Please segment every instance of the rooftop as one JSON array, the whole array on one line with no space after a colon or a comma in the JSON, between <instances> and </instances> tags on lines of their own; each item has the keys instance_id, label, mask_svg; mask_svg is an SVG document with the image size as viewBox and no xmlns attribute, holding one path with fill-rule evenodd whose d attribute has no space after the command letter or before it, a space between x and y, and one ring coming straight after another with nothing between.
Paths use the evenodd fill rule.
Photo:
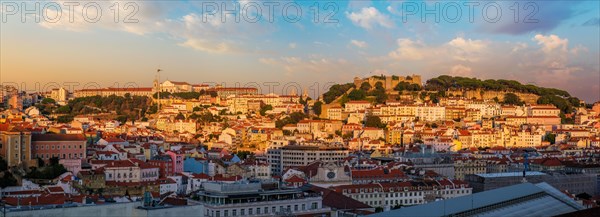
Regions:
<instances>
[{"instance_id":1,"label":"rooftop","mask_svg":"<svg viewBox=\"0 0 600 217\"><path fill-rule=\"evenodd\" d=\"M442 216L461 215L496 216L552 216L577 211L585 208L577 203L566 195L557 190L546 183L533 184L531 183L523 183L515 185L482 192L474 194L430 203L416 206L408 207L372 215L373 217L402 216Z\"/></svg>"},{"instance_id":2,"label":"rooftop","mask_svg":"<svg viewBox=\"0 0 600 217\"><path fill-rule=\"evenodd\" d=\"M520 172L506 172L504 173L494 173L478 174L475 175L485 178L489 178L506 177L522 177L524 173ZM531 176L548 175L544 173L537 171L527 171L526 174L526 176Z\"/></svg>"}]
</instances>

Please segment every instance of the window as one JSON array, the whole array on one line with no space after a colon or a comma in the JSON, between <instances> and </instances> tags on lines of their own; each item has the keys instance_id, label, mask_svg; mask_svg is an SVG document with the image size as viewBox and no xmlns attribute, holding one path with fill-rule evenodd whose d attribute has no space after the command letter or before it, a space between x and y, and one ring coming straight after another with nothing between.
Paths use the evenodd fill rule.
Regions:
<instances>
[{"instance_id":1,"label":"window","mask_svg":"<svg viewBox=\"0 0 600 217\"><path fill-rule=\"evenodd\" d=\"M243 215L241 216L245 215L245 209L240 209L240 215Z\"/></svg>"},{"instance_id":2,"label":"window","mask_svg":"<svg viewBox=\"0 0 600 217\"><path fill-rule=\"evenodd\" d=\"M276 207L274 205L272 208L272 213L275 213L276 211Z\"/></svg>"},{"instance_id":3,"label":"window","mask_svg":"<svg viewBox=\"0 0 600 217\"><path fill-rule=\"evenodd\" d=\"M238 210L234 209L232 211L232 216L237 216L237 211Z\"/></svg>"},{"instance_id":4,"label":"window","mask_svg":"<svg viewBox=\"0 0 600 217\"><path fill-rule=\"evenodd\" d=\"M224 213L224 217L228 217L228 213L229 214L227 209L226 211L225 209Z\"/></svg>"},{"instance_id":5,"label":"window","mask_svg":"<svg viewBox=\"0 0 600 217\"><path fill-rule=\"evenodd\" d=\"M311 209L317 209L318 207L318 206L317 202L313 202L311 206Z\"/></svg>"},{"instance_id":6,"label":"window","mask_svg":"<svg viewBox=\"0 0 600 217\"><path fill-rule=\"evenodd\" d=\"M253 208L249 208L248 210L248 214L251 215L253 215Z\"/></svg>"},{"instance_id":7,"label":"window","mask_svg":"<svg viewBox=\"0 0 600 217\"><path fill-rule=\"evenodd\" d=\"M261 208L256 208L256 212L257 214L261 214Z\"/></svg>"}]
</instances>

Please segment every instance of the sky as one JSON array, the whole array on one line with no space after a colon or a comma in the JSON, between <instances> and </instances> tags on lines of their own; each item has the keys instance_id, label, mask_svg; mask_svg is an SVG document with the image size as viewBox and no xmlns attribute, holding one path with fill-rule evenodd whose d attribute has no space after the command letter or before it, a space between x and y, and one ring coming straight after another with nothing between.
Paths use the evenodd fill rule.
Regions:
<instances>
[{"instance_id":1,"label":"sky","mask_svg":"<svg viewBox=\"0 0 600 217\"><path fill-rule=\"evenodd\" d=\"M355 76L420 74L425 79L445 75L473 77L484 79L513 79L524 83L567 90L573 95L590 102L600 101L600 1L390 1L382 0L338 1L316 0L290 1L247 0L213 1L87 1L73 6L71 1L1 1L2 21L0 25L0 83L16 84L24 91L42 91L59 86L75 89L98 87L151 86L157 67L161 69L161 80L185 81L191 83L221 84L227 86L256 86L263 92L288 93L292 89L306 89L313 97L324 93L332 83L350 83Z\"/></svg>"}]
</instances>

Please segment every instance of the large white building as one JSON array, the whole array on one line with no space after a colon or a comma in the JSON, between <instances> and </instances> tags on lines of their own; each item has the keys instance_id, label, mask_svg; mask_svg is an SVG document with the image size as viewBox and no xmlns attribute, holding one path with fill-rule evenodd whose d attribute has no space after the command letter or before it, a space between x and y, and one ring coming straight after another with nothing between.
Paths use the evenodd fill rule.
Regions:
<instances>
[{"instance_id":1,"label":"large white building","mask_svg":"<svg viewBox=\"0 0 600 217\"><path fill-rule=\"evenodd\" d=\"M381 207L387 210L395 206L408 206L422 204L440 199L452 198L472 194L472 189L466 182L457 180L436 180L438 181L418 182L397 182L387 183L365 184L360 184L337 186L333 189L337 192L374 207Z\"/></svg>"},{"instance_id":2,"label":"large white building","mask_svg":"<svg viewBox=\"0 0 600 217\"><path fill-rule=\"evenodd\" d=\"M271 165L272 174L280 174L285 169L292 167L303 166L316 161L330 162L341 161L350 154L348 149L344 147L335 147L323 145L322 146L310 145L288 145L278 149L267 149L267 155L268 161Z\"/></svg>"},{"instance_id":3,"label":"large white building","mask_svg":"<svg viewBox=\"0 0 600 217\"><path fill-rule=\"evenodd\" d=\"M204 207L204 214L200 216L213 217L238 216L286 216L291 214L298 215L312 215L324 213L328 213L330 209L322 206L322 194L313 192L305 192L298 188L290 189L283 189L279 188L269 189L265 189L261 187L261 183L230 183L206 182L202 184L204 190L197 193L200 202Z\"/></svg>"}]
</instances>

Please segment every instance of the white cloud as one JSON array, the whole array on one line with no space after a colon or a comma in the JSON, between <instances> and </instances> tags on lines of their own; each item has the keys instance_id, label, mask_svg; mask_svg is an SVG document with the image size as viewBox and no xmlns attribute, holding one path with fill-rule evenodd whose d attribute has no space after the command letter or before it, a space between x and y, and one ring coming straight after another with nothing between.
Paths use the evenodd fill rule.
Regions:
<instances>
[{"instance_id":1,"label":"white cloud","mask_svg":"<svg viewBox=\"0 0 600 217\"><path fill-rule=\"evenodd\" d=\"M365 41L353 40L352 39L350 43L355 46L361 48L366 48L368 45Z\"/></svg>"},{"instance_id":2,"label":"white cloud","mask_svg":"<svg viewBox=\"0 0 600 217\"><path fill-rule=\"evenodd\" d=\"M538 34L532 39L537 42L537 44L542 46L542 50L547 53L549 53L557 49L561 51L567 51L568 43L568 39L562 39L556 35L552 35L546 36L539 34Z\"/></svg>"},{"instance_id":3,"label":"white cloud","mask_svg":"<svg viewBox=\"0 0 600 217\"><path fill-rule=\"evenodd\" d=\"M79 32L89 31L93 29L104 29L124 31L135 34L142 35L155 31L157 21L164 19L169 10L173 8L179 7L180 3L170 3L157 1L147 2L98 1L97 2L79 1L52 1L60 6L60 16L56 19L47 19L41 18L39 25L45 28ZM43 12L47 13L46 18L54 18L57 14L57 7L46 7ZM72 6L72 10L68 10L68 6ZM99 11L94 9L99 5ZM84 6L88 7L84 11ZM70 14L71 11L75 13ZM117 11L112 10L117 9Z\"/></svg>"},{"instance_id":4,"label":"white cloud","mask_svg":"<svg viewBox=\"0 0 600 217\"><path fill-rule=\"evenodd\" d=\"M168 17L170 11L184 8L188 11L198 11L200 5L193 3L176 3L156 1L132 2L132 6L127 7L126 2L114 1L95 2L99 4L103 14L98 22L92 23L85 20L82 14L83 7L87 2L79 2L79 6L74 7L75 14L73 16L74 22L69 21L69 10L62 10L62 18L56 23L46 22L43 18L40 25L46 28L73 31L88 31L96 29L105 29L123 31L139 35L143 35L155 33L164 34L177 41L178 45L205 52L216 53L238 53L257 52L254 44L245 42L257 36L270 32L272 26L264 23L236 22L233 14L227 14L223 22L220 12L214 15L190 12L178 17ZM134 23L126 23L122 20L133 11L133 7L139 10L132 17L138 21ZM108 9L119 3L119 22L115 22L115 14ZM87 17L95 17L94 9L88 9ZM240 0L241 5L248 4L251 0ZM52 13L53 7L48 7L48 13ZM64 5L64 1L56 1L60 5ZM234 5L226 5L231 9ZM228 2L225 4L232 4L235 2Z\"/></svg>"},{"instance_id":5,"label":"white cloud","mask_svg":"<svg viewBox=\"0 0 600 217\"><path fill-rule=\"evenodd\" d=\"M383 14L373 7L362 8L359 12L346 13L347 18L349 19L356 25L366 29L372 29L375 25L379 25L386 28L391 28L394 26L388 15Z\"/></svg>"},{"instance_id":6,"label":"white cloud","mask_svg":"<svg viewBox=\"0 0 600 217\"><path fill-rule=\"evenodd\" d=\"M517 52L528 48L528 45L526 43L518 42L513 46L513 47L511 51L512 53Z\"/></svg>"},{"instance_id":7,"label":"white cloud","mask_svg":"<svg viewBox=\"0 0 600 217\"><path fill-rule=\"evenodd\" d=\"M391 51L388 55L389 57L398 60L421 60L425 58L428 52L427 53L428 48L420 41L413 41L410 39L402 38L397 40L398 49Z\"/></svg>"},{"instance_id":8,"label":"white cloud","mask_svg":"<svg viewBox=\"0 0 600 217\"><path fill-rule=\"evenodd\" d=\"M288 47L289 45L289 48L294 49L298 46L297 45L296 43L289 43Z\"/></svg>"},{"instance_id":9,"label":"white cloud","mask_svg":"<svg viewBox=\"0 0 600 217\"><path fill-rule=\"evenodd\" d=\"M459 65L454 65L450 70L450 74L456 76L468 77L472 76L472 68L465 66L461 64L457 64Z\"/></svg>"},{"instance_id":10,"label":"white cloud","mask_svg":"<svg viewBox=\"0 0 600 217\"><path fill-rule=\"evenodd\" d=\"M488 42L480 40L465 39L462 37L457 37L444 44L438 45L430 45L426 44L421 41L415 41L405 38L398 39L397 42L398 48L390 52L387 57L398 60L423 60L429 58L448 58L463 61L478 61L481 54L487 52Z\"/></svg>"},{"instance_id":11,"label":"white cloud","mask_svg":"<svg viewBox=\"0 0 600 217\"><path fill-rule=\"evenodd\" d=\"M345 59L341 58L329 58L317 56L312 56L305 58L300 57L286 56L287 57L271 58L260 58L259 61L264 64L283 68L288 75L296 73L329 73L335 75L338 70L343 69L350 71L354 65Z\"/></svg>"},{"instance_id":12,"label":"white cloud","mask_svg":"<svg viewBox=\"0 0 600 217\"><path fill-rule=\"evenodd\" d=\"M464 39L463 37L458 37L447 43L451 46L458 49L463 50L467 52L477 52L482 50L486 48L486 43L481 40Z\"/></svg>"},{"instance_id":13,"label":"white cloud","mask_svg":"<svg viewBox=\"0 0 600 217\"><path fill-rule=\"evenodd\" d=\"M488 42L480 40L465 39L462 37L456 37L456 38L447 43L446 51L448 56L460 61L478 61L483 53L487 51L486 49Z\"/></svg>"}]
</instances>

